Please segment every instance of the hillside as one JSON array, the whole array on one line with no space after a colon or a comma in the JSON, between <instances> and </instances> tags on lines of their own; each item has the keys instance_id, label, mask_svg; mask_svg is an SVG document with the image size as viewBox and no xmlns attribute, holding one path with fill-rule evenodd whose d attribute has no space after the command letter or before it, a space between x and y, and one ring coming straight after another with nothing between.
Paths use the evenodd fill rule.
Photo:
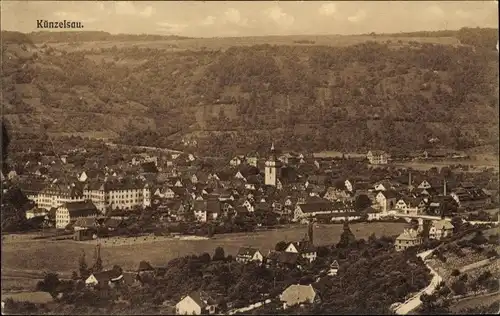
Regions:
<instances>
[{"instance_id":1,"label":"hillside","mask_svg":"<svg viewBox=\"0 0 500 316\"><path fill-rule=\"evenodd\" d=\"M438 138L442 147L460 149L493 144L498 151L498 52L482 42L460 45L471 38L470 30L465 31L466 37L422 37L356 36L304 37L261 38L255 41L262 45L249 46L250 40L235 40L230 48L229 39L161 39L144 37L136 40L117 38L101 42L86 41L49 43L40 44L41 35L23 34L3 43L2 112L14 132L91 135L97 132L119 142L141 145L182 148L181 140L197 139L197 151L227 153L249 145L257 148L268 145L272 139L283 148L298 150L325 150L364 151L370 148L397 149L429 148L429 138Z\"/></svg>"}]
</instances>

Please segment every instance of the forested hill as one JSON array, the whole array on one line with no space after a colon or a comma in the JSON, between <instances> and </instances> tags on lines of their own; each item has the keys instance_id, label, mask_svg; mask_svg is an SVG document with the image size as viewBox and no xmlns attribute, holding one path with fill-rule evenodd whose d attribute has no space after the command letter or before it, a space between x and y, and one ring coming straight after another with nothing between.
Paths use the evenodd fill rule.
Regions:
<instances>
[{"instance_id":1,"label":"forested hill","mask_svg":"<svg viewBox=\"0 0 500 316\"><path fill-rule=\"evenodd\" d=\"M489 42L471 45L439 45L439 38L432 43L425 43L416 38L380 38L373 36L361 43L357 37L354 45L332 45L299 44L276 45L234 46L228 49L185 49L181 43L194 40L175 41L177 49L139 45L134 42L111 46L87 46L77 49L62 45L17 43L13 40L3 47L3 101L3 113L13 131L59 134L107 135L120 142L142 145L182 148L181 140L197 139L198 151L227 154L242 148L266 146L273 140L282 148L293 150L330 150L365 151L370 148L391 149L416 149L436 146L428 141L437 138L440 146L458 149L498 143L498 53L495 49L496 39L491 46L489 36L478 37ZM481 28L471 30L481 35ZM346 38L337 39L345 44Z\"/></svg>"},{"instance_id":2,"label":"forested hill","mask_svg":"<svg viewBox=\"0 0 500 316\"><path fill-rule=\"evenodd\" d=\"M112 41L146 41L175 40L186 39L188 38L174 35L162 36L164 35L138 34L111 34L107 32L99 31L40 31L24 34L19 32L9 31L2 31L2 41L5 42L17 41L18 42L23 40L33 43L49 43L72 42Z\"/></svg>"}]
</instances>

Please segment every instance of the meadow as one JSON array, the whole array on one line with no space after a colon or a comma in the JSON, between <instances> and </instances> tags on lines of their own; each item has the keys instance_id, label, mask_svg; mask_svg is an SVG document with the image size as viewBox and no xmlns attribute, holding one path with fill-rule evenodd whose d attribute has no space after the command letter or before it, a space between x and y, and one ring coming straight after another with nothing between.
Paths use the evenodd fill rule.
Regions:
<instances>
[{"instance_id":1,"label":"meadow","mask_svg":"<svg viewBox=\"0 0 500 316\"><path fill-rule=\"evenodd\" d=\"M263 254L267 254L280 241L297 241L303 238L308 228L304 227L250 233L217 235L211 240L168 240L109 247L101 246L101 255L104 267L111 267L115 264L119 265L125 270L135 270L141 260L149 261L153 266L164 266L170 260L176 257L206 252L212 254L217 246L222 246L227 254L236 255L241 246L252 246L258 248ZM29 242L18 242L11 240L2 242L2 274L7 271L23 271L56 272L66 274L78 270L78 260L84 250L86 254L87 262L90 266L94 259L95 245L83 242L65 241L33 240ZM389 236L401 233L405 224L401 223L359 223L350 225L352 231L357 238L367 238L373 233L377 236ZM343 228L341 224L333 224L331 225L321 225L314 229L315 244L320 245L338 243Z\"/></svg>"}]
</instances>

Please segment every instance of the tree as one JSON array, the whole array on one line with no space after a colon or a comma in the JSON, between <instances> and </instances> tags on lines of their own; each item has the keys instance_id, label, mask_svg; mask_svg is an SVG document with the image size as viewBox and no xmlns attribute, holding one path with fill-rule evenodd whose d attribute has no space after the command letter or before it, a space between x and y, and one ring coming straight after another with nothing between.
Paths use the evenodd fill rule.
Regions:
<instances>
[{"instance_id":1,"label":"tree","mask_svg":"<svg viewBox=\"0 0 500 316\"><path fill-rule=\"evenodd\" d=\"M275 249L277 251L284 251L286 248L288 244L288 243L284 241L281 241L276 244Z\"/></svg>"},{"instance_id":2,"label":"tree","mask_svg":"<svg viewBox=\"0 0 500 316\"><path fill-rule=\"evenodd\" d=\"M85 279L89 277L90 275L90 273L87 265L85 256L85 252L83 250L81 257L80 255L79 264L79 268L80 278Z\"/></svg>"},{"instance_id":3,"label":"tree","mask_svg":"<svg viewBox=\"0 0 500 316\"><path fill-rule=\"evenodd\" d=\"M363 210L371 206L372 205L372 201L371 200L368 196L364 194L361 194L357 196L355 200L355 209L359 211Z\"/></svg>"},{"instance_id":4,"label":"tree","mask_svg":"<svg viewBox=\"0 0 500 316\"><path fill-rule=\"evenodd\" d=\"M337 245L337 248L345 248L354 243L356 243L356 239L354 235L350 230L348 222L344 223L344 230L341 235L339 242Z\"/></svg>"},{"instance_id":5,"label":"tree","mask_svg":"<svg viewBox=\"0 0 500 316\"><path fill-rule=\"evenodd\" d=\"M219 247L216 248L214 254L212 258L213 261L221 261L225 260L225 253L223 248L219 246Z\"/></svg>"},{"instance_id":6,"label":"tree","mask_svg":"<svg viewBox=\"0 0 500 316\"><path fill-rule=\"evenodd\" d=\"M54 298L57 294L57 289L61 282L58 277L59 276L55 273L46 273L43 280L38 282L37 285L37 290L40 291L47 292L53 296Z\"/></svg>"}]
</instances>

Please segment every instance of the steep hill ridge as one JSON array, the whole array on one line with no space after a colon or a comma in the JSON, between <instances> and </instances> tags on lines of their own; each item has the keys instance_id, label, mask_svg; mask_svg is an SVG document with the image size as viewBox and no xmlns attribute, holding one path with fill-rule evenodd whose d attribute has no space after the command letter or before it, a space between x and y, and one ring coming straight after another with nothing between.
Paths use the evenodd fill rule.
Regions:
<instances>
[{"instance_id":1,"label":"steep hill ridge","mask_svg":"<svg viewBox=\"0 0 500 316\"><path fill-rule=\"evenodd\" d=\"M3 47L3 113L13 131L44 131L53 134L101 132L126 143L167 147L181 147L180 139L196 138L199 151L235 152L238 148L251 146L258 147L273 140L281 146L292 149L326 150L333 149L356 151L377 147L410 149L429 148L429 138L438 138L442 146L458 149L498 144L498 53L487 45L440 45L396 38L383 41L376 39L353 45L278 45L234 46L223 50L197 49L182 49L182 40L176 41L178 49L166 44L164 48L143 48L130 44L118 47L93 43L94 47L77 47L71 50L57 44L35 44L20 40L12 40Z\"/></svg>"}]
</instances>

